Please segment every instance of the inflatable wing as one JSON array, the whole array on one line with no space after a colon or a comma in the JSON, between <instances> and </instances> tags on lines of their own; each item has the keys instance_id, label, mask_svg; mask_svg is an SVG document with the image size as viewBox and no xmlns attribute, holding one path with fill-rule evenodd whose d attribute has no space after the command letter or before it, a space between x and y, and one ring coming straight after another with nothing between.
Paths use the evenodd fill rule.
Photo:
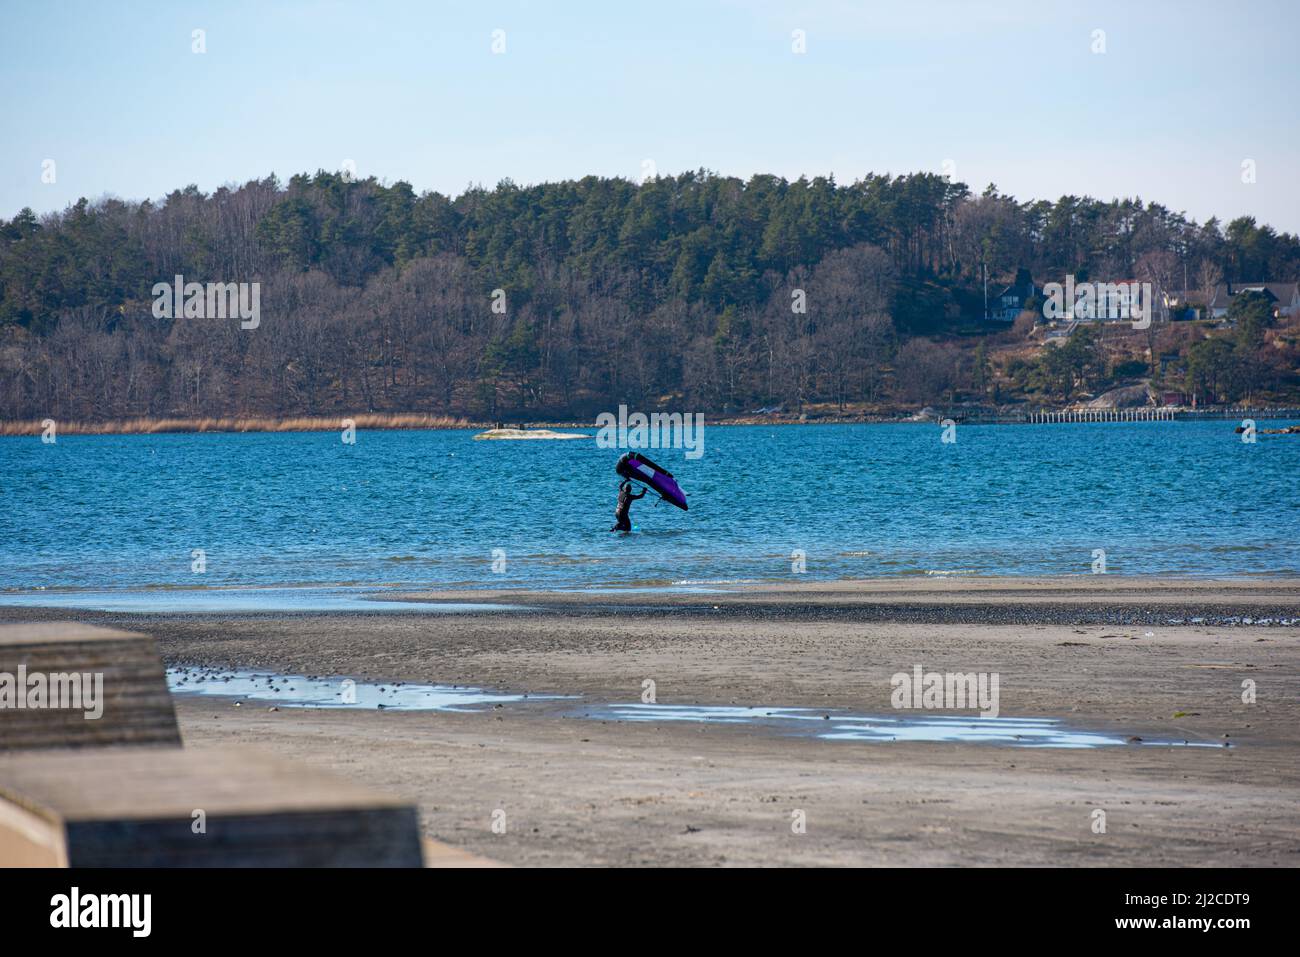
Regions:
<instances>
[{"instance_id":1,"label":"inflatable wing","mask_svg":"<svg viewBox=\"0 0 1300 957\"><path fill-rule=\"evenodd\" d=\"M620 457L616 466L616 472L623 477L641 482L653 489L660 495L662 499L683 510L688 508L685 495L670 472L657 465L638 452L629 452Z\"/></svg>"}]
</instances>

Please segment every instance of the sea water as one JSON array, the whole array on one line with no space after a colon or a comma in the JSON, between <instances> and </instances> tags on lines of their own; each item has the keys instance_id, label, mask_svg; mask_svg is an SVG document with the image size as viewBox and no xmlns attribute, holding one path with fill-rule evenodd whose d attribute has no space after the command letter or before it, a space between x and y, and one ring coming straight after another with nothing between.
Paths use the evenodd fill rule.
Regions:
<instances>
[{"instance_id":1,"label":"sea water","mask_svg":"<svg viewBox=\"0 0 1300 957\"><path fill-rule=\"evenodd\" d=\"M0 599L65 589L165 589L288 586L388 588L708 588L733 582L891 576L1091 574L1197 576L1295 575L1300 572L1300 436L1259 436L1254 444L1242 442L1229 421L958 426L951 443L934 424L709 427L704 456L688 461L681 450L653 450L650 457L675 474L691 503L687 513L647 496L633 505L634 535L610 534L619 479L613 468L621 450L598 448L595 439L562 441L474 441L472 431L360 431L349 445L336 432L101 436L60 435L53 445L34 437L0 437Z\"/></svg>"}]
</instances>

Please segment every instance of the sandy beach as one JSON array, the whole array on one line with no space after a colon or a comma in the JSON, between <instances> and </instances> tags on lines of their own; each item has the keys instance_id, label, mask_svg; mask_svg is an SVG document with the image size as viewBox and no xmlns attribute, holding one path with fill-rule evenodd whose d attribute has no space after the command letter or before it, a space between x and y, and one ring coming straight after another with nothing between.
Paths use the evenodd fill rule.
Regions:
<instances>
[{"instance_id":1,"label":"sandy beach","mask_svg":"<svg viewBox=\"0 0 1300 957\"><path fill-rule=\"evenodd\" d=\"M532 695L526 702L465 713L281 707L265 702L177 695L186 747L249 746L304 761L419 802L425 834L503 863L515 865L1185 865L1294 866L1300 862L1300 581L1158 581L1095 577L1076 579L875 581L746 586L691 593L456 592L455 599L526 604L530 611L475 614L134 615L5 608L0 619L66 618L124 626L156 636L169 666L353 678L359 682L453 684ZM1062 749L976 743L828 740L763 724L616 720L601 709L640 701L649 679L659 705L713 705L891 715L891 675L921 665L926 672L992 672L1000 677L1000 715L1059 719L1063 726L1121 738L1122 746ZM1243 682L1253 682L1254 703L1243 702ZM1097 809L1105 813L1105 833L1096 833ZM440 601L445 593L405 596Z\"/></svg>"}]
</instances>

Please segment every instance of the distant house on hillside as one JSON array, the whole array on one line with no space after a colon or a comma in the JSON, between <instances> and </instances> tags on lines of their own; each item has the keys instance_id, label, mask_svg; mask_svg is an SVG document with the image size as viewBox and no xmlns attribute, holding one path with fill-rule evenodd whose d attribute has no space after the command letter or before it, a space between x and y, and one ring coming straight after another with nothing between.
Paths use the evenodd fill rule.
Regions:
<instances>
[{"instance_id":1,"label":"distant house on hillside","mask_svg":"<svg viewBox=\"0 0 1300 957\"><path fill-rule=\"evenodd\" d=\"M1134 279L1120 279L1107 282L1102 282L1097 285L1097 300L1094 305L1095 318L1101 321L1133 321L1139 314L1141 303L1141 283Z\"/></svg>"},{"instance_id":2,"label":"distant house on hillside","mask_svg":"<svg viewBox=\"0 0 1300 957\"><path fill-rule=\"evenodd\" d=\"M1202 298L1199 292L1194 290L1166 290L1162 292L1163 304L1171 320L1197 320L1202 318L1203 308L1198 304Z\"/></svg>"},{"instance_id":3,"label":"distant house on hillside","mask_svg":"<svg viewBox=\"0 0 1300 957\"><path fill-rule=\"evenodd\" d=\"M1031 281L1022 285L1010 284L989 301L989 318L994 321L1005 322L1014 322L1025 308L1025 304L1037 293L1035 285Z\"/></svg>"},{"instance_id":4,"label":"distant house on hillside","mask_svg":"<svg viewBox=\"0 0 1300 957\"><path fill-rule=\"evenodd\" d=\"M1262 294L1273 303L1275 316L1286 317L1293 315L1300 306L1300 284L1293 282L1262 282L1232 283L1219 284L1208 307L1209 317L1216 319L1226 318L1232 298L1245 292L1254 292Z\"/></svg>"}]
</instances>

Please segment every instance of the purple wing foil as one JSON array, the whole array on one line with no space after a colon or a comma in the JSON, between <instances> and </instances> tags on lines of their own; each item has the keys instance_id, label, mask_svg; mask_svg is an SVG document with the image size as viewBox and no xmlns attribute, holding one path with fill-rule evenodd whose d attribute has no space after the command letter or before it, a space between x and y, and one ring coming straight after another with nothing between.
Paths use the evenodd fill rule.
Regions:
<instances>
[{"instance_id":1,"label":"purple wing foil","mask_svg":"<svg viewBox=\"0 0 1300 957\"><path fill-rule=\"evenodd\" d=\"M620 475L640 481L652 488L666 501L683 510L689 510L685 495L670 473L665 472L653 463L636 453L627 453L619 461L616 470Z\"/></svg>"}]
</instances>

